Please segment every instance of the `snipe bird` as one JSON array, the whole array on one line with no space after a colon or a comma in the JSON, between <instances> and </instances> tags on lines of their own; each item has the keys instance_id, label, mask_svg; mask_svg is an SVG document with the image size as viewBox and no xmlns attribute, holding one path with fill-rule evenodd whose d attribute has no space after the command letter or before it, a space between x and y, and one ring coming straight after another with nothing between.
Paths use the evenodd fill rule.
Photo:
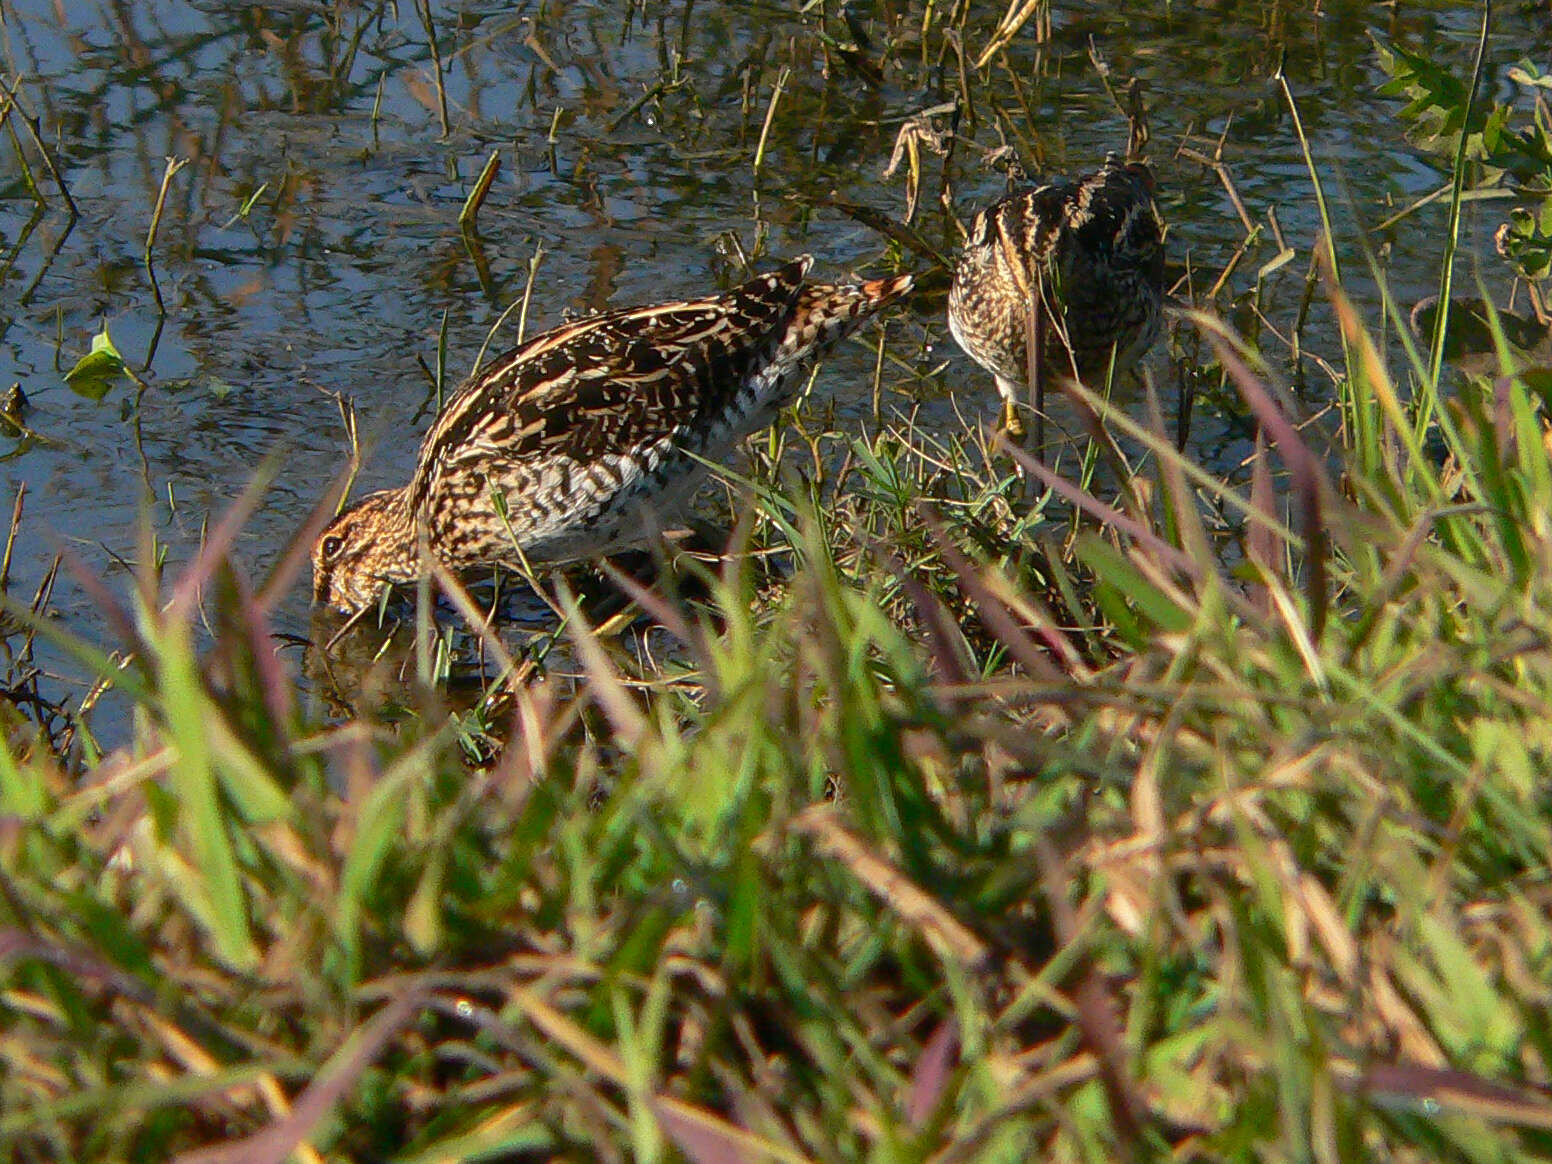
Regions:
<instances>
[{"instance_id":1,"label":"snipe bird","mask_svg":"<svg viewBox=\"0 0 1552 1164\"><path fill-rule=\"evenodd\" d=\"M1064 179L1011 194L976 215L956 268L948 302L949 328L962 349L994 376L1003 401L1002 425L1012 436L1023 437L1024 429L1016 408L1020 388L1037 387L1037 415L1043 414L1043 389L1046 376L1103 377L1112 364L1118 372L1133 366L1153 343L1160 329L1164 271L1164 227L1154 203L1154 177L1145 164L1123 162L1113 153L1099 170L1077 180ZM1038 367L1030 358L1031 346L1038 354Z\"/></svg>"},{"instance_id":2,"label":"snipe bird","mask_svg":"<svg viewBox=\"0 0 1552 1164\"><path fill-rule=\"evenodd\" d=\"M717 296L609 312L556 328L495 359L451 397L423 441L410 483L370 494L343 512L319 535L312 552L314 600L350 613L375 603L385 588L421 577L421 545L455 573L493 566L523 568L601 556L645 543L704 480L705 461L723 460L743 437L770 424L825 349L913 286L910 275L841 285L805 281L812 259L805 256Z\"/></svg>"}]
</instances>

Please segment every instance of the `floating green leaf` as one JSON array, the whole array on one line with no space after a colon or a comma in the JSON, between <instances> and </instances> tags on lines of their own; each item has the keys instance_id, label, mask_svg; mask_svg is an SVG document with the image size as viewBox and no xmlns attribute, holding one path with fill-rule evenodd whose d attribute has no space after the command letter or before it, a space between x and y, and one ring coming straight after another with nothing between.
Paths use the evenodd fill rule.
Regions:
<instances>
[{"instance_id":1,"label":"floating green leaf","mask_svg":"<svg viewBox=\"0 0 1552 1164\"><path fill-rule=\"evenodd\" d=\"M1528 87L1552 90L1552 74L1542 73L1533 62L1527 59L1522 61L1516 66L1511 66L1507 71L1507 76L1518 84Z\"/></svg>"},{"instance_id":2,"label":"floating green leaf","mask_svg":"<svg viewBox=\"0 0 1552 1164\"><path fill-rule=\"evenodd\" d=\"M113 342L105 322L102 331L92 338L90 349L65 376L66 383L75 392L90 399L98 400L105 396L115 381L128 375L126 364Z\"/></svg>"}]
</instances>

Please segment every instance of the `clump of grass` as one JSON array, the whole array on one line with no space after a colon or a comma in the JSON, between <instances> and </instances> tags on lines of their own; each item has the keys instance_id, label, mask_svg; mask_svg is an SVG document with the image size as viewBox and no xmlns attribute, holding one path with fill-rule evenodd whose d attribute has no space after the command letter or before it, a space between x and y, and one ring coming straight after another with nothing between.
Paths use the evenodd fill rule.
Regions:
<instances>
[{"instance_id":1,"label":"clump of grass","mask_svg":"<svg viewBox=\"0 0 1552 1164\"><path fill-rule=\"evenodd\" d=\"M1027 461L1022 482L1000 451L889 430L852 448L841 505L789 484L764 488L759 539L784 555L778 574L742 557L707 573L701 598L634 590L679 648L653 669L590 629L587 612L562 594L576 675L491 692L499 751L470 766L466 722L430 688L395 726L326 722L297 698L266 633L266 604L220 563L234 520L166 595L146 583L117 619L135 663L117 679L141 708L135 742L74 778L45 750L5 753L1 1141L29 1159L455 1159L681 1155L695 1160L1022 1156L1102 1160L1151 1157L1536 1158L1548 1150L1548 813L1540 774L1551 760L1552 464L1539 400L1515 377L1461 386L1429 456L1408 437L1406 405L1351 309L1337 299L1383 454L1331 476L1229 335L1208 331L1223 367L1271 439L1244 494L1209 479L1176 452L1162 421L1105 420L1143 452L1136 478L1107 498ZM1207 491L1239 527L1233 570L1200 516ZM1036 484L1051 491L1045 553L1022 518ZM216 645L197 658L190 629L204 587Z\"/></svg>"}]
</instances>

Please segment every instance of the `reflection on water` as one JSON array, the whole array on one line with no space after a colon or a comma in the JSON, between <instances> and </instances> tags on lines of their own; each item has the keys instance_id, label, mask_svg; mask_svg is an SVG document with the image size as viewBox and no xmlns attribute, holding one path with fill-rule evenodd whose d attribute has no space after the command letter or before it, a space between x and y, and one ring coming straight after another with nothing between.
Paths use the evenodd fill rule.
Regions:
<instances>
[{"instance_id":1,"label":"reflection on water","mask_svg":"<svg viewBox=\"0 0 1552 1164\"><path fill-rule=\"evenodd\" d=\"M972 68L1004 8L975 2L961 37L944 27L942 5L862 3L827 24L796 6L743 3L433 4L439 72L414 4L244 5L147 0L93 6L10 0L0 7L0 62L81 213L72 224L36 147L0 145L0 391L19 382L38 441L6 448L0 504L25 482L28 508L13 550L12 590L30 594L63 546L122 591L143 520L175 569L269 453L284 449L284 470L239 542L242 561L262 577L345 466L348 448L336 393L354 401L369 452L358 488L402 481L436 392L430 375L445 312L448 380L462 376L500 312L523 294L537 254L529 333L577 312L700 292L743 275L742 259L815 252L826 275L880 262L889 245L869 227L824 205L833 196L904 219L909 166L883 177L902 126L970 82L958 140L943 158L924 146L916 229L947 254L958 239L940 193L964 216L1003 189L985 155L1008 144L1034 169L1085 169L1125 142L1125 125L1095 66L1142 80L1173 255L1197 297L1211 289L1247 233L1223 183L1194 157L1221 154L1256 234L1213 303L1253 328L1287 329L1300 306L1317 219L1285 102L1269 80L1283 55L1315 156L1364 224L1377 222L1441 184L1440 171L1405 144L1391 103L1380 100L1371 31L1465 66L1477 16L1456 3L1197 4L1054 4L1049 41L1025 31L981 74ZM925 398L928 419L955 425L951 394L994 408L986 384L949 343L941 318L924 314L892 325L892 343L923 371L886 378L885 408ZM1433 287L1441 204L1370 240L1404 302ZM72 393L61 378L103 323L150 387L138 397L126 383L96 402ZM823 374L842 428L871 417L871 355L855 345L832 356ZM1501 11L1495 62L1545 54L1552 34L1536 4ZM1193 421L1195 455L1227 471L1244 455L1245 429L1209 409ZM169 313L160 328L144 264L145 238L168 156L190 159L169 185L154 256ZM102 637L91 598L62 578L52 604L69 626ZM457 226L462 202L493 151L501 168L467 241ZM306 589L298 585L277 616L282 631L309 633ZM1304 335L1305 349L1332 356L1337 346L1318 306ZM1248 296L1282 236L1299 257L1263 279L1254 312ZM1347 214L1341 248L1351 271L1362 271L1361 233ZM1495 221L1488 209L1470 244L1482 254Z\"/></svg>"}]
</instances>

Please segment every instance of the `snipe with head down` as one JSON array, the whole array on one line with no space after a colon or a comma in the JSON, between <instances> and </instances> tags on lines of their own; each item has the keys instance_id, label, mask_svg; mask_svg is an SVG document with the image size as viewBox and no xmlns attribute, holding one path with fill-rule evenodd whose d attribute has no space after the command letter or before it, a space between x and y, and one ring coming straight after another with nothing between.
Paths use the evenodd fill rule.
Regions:
<instances>
[{"instance_id":1,"label":"snipe with head down","mask_svg":"<svg viewBox=\"0 0 1552 1164\"><path fill-rule=\"evenodd\" d=\"M422 573L421 545L455 573L493 565L522 569L605 555L647 542L704 480L704 461L723 460L743 437L770 424L824 349L913 286L909 275L839 286L805 281L811 258L803 257L720 295L606 313L554 329L495 359L453 395L422 443L411 480L407 485L370 494L342 513L319 535L312 552L314 600L349 613L370 606L388 586L415 581Z\"/></svg>"},{"instance_id":2,"label":"snipe with head down","mask_svg":"<svg viewBox=\"0 0 1552 1164\"><path fill-rule=\"evenodd\" d=\"M1154 202L1155 180L1146 165L1110 156L1102 168L1077 180L1064 179L1011 194L976 215L955 272L948 303L949 327L961 348L994 376L1003 401L1003 426L1014 436L1024 435L1015 406L1022 388L1042 388L1046 375L1102 378L1113 364L1118 372L1133 366L1153 343L1160 329L1165 260L1164 227Z\"/></svg>"}]
</instances>

